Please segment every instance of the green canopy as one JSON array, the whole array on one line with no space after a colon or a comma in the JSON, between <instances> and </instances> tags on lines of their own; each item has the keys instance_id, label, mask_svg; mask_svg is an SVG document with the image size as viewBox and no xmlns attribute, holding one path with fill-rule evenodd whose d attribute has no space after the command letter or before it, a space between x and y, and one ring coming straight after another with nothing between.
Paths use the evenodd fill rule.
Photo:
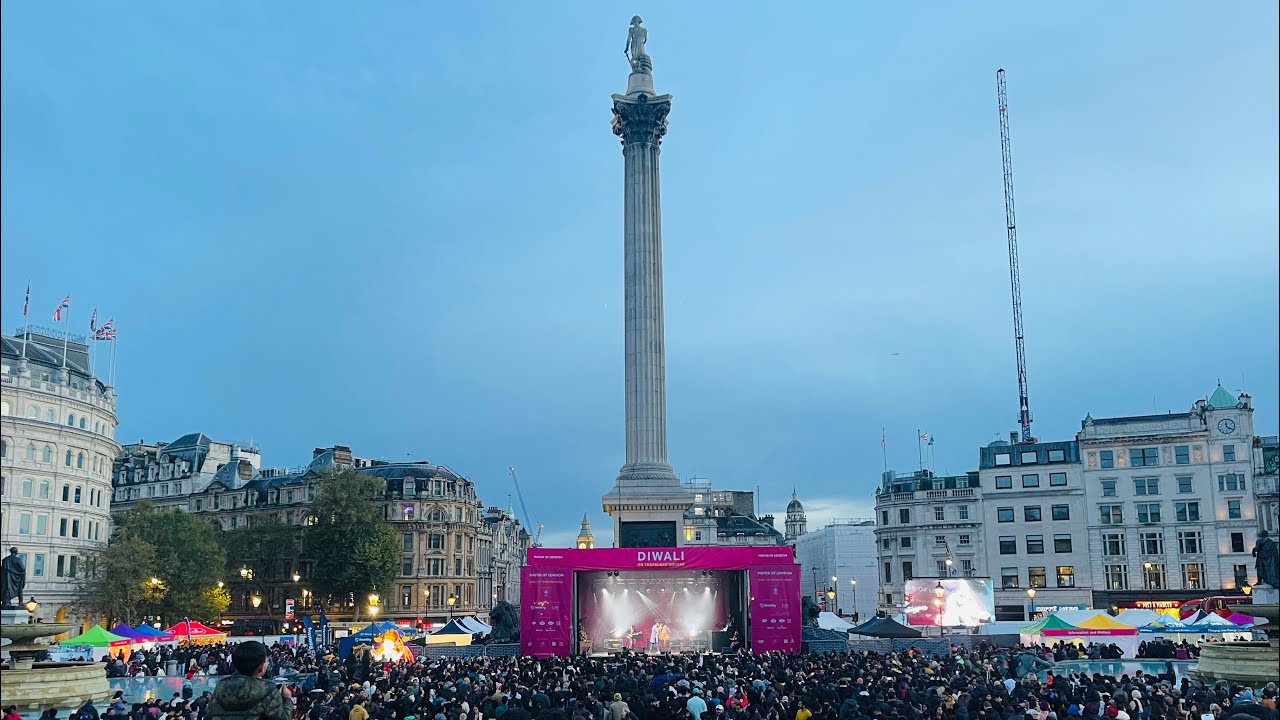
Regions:
<instances>
[{"instance_id":1,"label":"green canopy","mask_svg":"<svg viewBox=\"0 0 1280 720\"><path fill-rule=\"evenodd\" d=\"M1021 629L1019 634L1030 635L1037 635L1047 629L1052 630L1073 629L1077 627L1056 616L1056 614L1052 614L1036 622Z\"/></svg>"},{"instance_id":2,"label":"green canopy","mask_svg":"<svg viewBox=\"0 0 1280 720\"><path fill-rule=\"evenodd\" d=\"M106 630L99 625L95 625L82 634L59 643L71 646L81 646L104 647L126 645L130 643L129 639L112 633Z\"/></svg>"}]
</instances>

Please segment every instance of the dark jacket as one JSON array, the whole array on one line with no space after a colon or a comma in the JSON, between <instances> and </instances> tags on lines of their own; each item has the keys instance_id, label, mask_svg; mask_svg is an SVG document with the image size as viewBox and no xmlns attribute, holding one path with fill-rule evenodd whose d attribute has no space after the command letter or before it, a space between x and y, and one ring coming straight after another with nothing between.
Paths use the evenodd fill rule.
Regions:
<instances>
[{"instance_id":1,"label":"dark jacket","mask_svg":"<svg viewBox=\"0 0 1280 720\"><path fill-rule=\"evenodd\" d=\"M292 720L293 700L282 696L280 689L270 682L262 679L238 675L234 675L219 682L214 688L206 716L210 720Z\"/></svg>"}]
</instances>

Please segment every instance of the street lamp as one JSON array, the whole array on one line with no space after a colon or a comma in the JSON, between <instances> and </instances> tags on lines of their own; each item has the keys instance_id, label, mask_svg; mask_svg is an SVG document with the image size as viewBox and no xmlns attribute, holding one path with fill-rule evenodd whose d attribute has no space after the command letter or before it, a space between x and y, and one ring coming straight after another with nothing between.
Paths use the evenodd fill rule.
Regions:
<instances>
[{"instance_id":1,"label":"street lamp","mask_svg":"<svg viewBox=\"0 0 1280 720\"><path fill-rule=\"evenodd\" d=\"M295 583L299 582L301 577L300 573L295 569L292 573L292 579Z\"/></svg>"},{"instance_id":2,"label":"street lamp","mask_svg":"<svg viewBox=\"0 0 1280 720\"><path fill-rule=\"evenodd\" d=\"M943 609L945 589L939 580L934 589L935 598L934 602L935 608L935 622L939 629L939 637L942 637L943 613Z\"/></svg>"},{"instance_id":3,"label":"street lamp","mask_svg":"<svg viewBox=\"0 0 1280 720\"><path fill-rule=\"evenodd\" d=\"M254 578L254 571L246 566L248 565L242 565L242 567L239 571L241 578L246 580Z\"/></svg>"},{"instance_id":4,"label":"street lamp","mask_svg":"<svg viewBox=\"0 0 1280 720\"><path fill-rule=\"evenodd\" d=\"M457 601L457 597L452 593L450 593L446 600L448 608L448 614L450 621L452 618L453 608Z\"/></svg>"},{"instance_id":5,"label":"street lamp","mask_svg":"<svg viewBox=\"0 0 1280 720\"><path fill-rule=\"evenodd\" d=\"M1035 587L1033 586L1027 588L1026 592L1029 599L1028 612L1028 619L1034 619L1034 606L1033 602L1037 591Z\"/></svg>"},{"instance_id":6,"label":"street lamp","mask_svg":"<svg viewBox=\"0 0 1280 720\"><path fill-rule=\"evenodd\" d=\"M859 615L856 603L856 587L857 583L856 578L850 578L851 592L851 603L853 607L853 617L857 620Z\"/></svg>"},{"instance_id":7,"label":"street lamp","mask_svg":"<svg viewBox=\"0 0 1280 720\"><path fill-rule=\"evenodd\" d=\"M255 592L251 595L250 600L252 607L256 609L260 607L262 603L262 599L261 595Z\"/></svg>"},{"instance_id":8,"label":"street lamp","mask_svg":"<svg viewBox=\"0 0 1280 720\"><path fill-rule=\"evenodd\" d=\"M224 584L225 585L223 581L219 580L216 584L218 589L220 589L224 588Z\"/></svg>"},{"instance_id":9,"label":"street lamp","mask_svg":"<svg viewBox=\"0 0 1280 720\"><path fill-rule=\"evenodd\" d=\"M831 583L832 593L830 598L832 601L833 611L839 616L838 587L838 577L835 575L831 575Z\"/></svg>"},{"instance_id":10,"label":"street lamp","mask_svg":"<svg viewBox=\"0 0 1280 720\"><path fill-rule=\"evenodd\" d=\"M1250 596L1252 592L1252 586L1246 582L1246 583L1242 585L1241 589L1243 593L1246 597Z\"/></svg>"},{"instance_id":11,"label":"street lamp","mask_svg":"<svg viewBox=\"0 0 1280 720\"><path fill-rule=\"evenodd\" d=\"M39 608L39 604L33 596L25 603L25 607L30 614L29 623L34 623L36 614Z\"/></svg>"}]
</instances>

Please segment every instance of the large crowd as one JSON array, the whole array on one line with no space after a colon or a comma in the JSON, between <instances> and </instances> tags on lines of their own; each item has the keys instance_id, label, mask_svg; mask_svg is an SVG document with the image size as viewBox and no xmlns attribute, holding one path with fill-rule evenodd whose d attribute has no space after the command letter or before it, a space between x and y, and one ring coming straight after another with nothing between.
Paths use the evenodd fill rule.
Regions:
<instances>
[{"instance_id":1,"label":"large crowd","mask_svg":"<svg viewBox=\"0 0 1280 720\"><path fill-rule=\"evenodd\" d=\"M119 692L104 712L88 704L71 712L73 720L217 720L224 718L279 720L720 720L1277 720L1275 682L1257 688L1225 683L1207 684L1174 675L1172 662L1162 674L1103 675L1056 671L1045 648L954 647L942 656L911 649L884 654L864 651L824 654L647 655L626 653L607 657L560 659L503 658L429 659L397 663L377 662L366 654L340 659L328 653L317 656L301 646L249 644L164 649L135 655L127 662L109 660L114 672L146 677L162 673L169 660L177 663L184 676L182 692L130 703ZM203 674L223 675L212 692L194 693L190 681Z\"/></svg>"}]
</instances>

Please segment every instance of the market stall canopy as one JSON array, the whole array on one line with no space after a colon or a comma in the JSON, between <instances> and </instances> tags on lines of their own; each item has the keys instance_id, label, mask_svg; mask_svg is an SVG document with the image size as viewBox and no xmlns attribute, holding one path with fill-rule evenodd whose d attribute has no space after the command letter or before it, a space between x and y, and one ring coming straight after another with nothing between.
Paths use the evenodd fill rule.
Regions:
<instances>
[{"instance_id":1,"label":"market stall canopy","mask_svg":"<svg viewBox=\"0 0 1280 720\"><path fill-rule=\"evenodd\" d=\"M1258 618L1237 612L1232 612L1225 617L1225 619L1235 625L1245 627L1251 627L1255 625L1266 623L1266 619Z\"/></svg>"},{"instance_id":2,"label":"market stall canopy","mask_svg":"<svg viewBox=\"0 0 1280 720\"><path fill-rule=\"evenodd\" d=\"M1137 635L1137 628L1121 622L1105 614L1098 614L1081 621L1071 628L1043 629L1040 634L1050 637L1115 636Z\"/></svg>"},{"instance_id":3,"label":"market stall canopy","mask_svg":"<svg viewBox=\"0 0 1280 720\"><path fill-rule=\"evenodd\" d=\"M181 641L189 639L193 642L215 642L224 639L227 635L196 621L183 621L165 630L175 639Z\"/></svg>"},{"instance_id":4,"label":"market stall canopy","mask_svg":"<svg viewBox=\"0 0 1280 720\"><path fill-rule=\"evenodd\" d=\"M397 625L388 621L372 622L370 625L351 635L348 637L370 639L389 630L395 630L399 633L400 629Z\"/></svg>"},{"instance_id":5,"label":"market stall canopy","mask_svg":"<svg viewBox=\"0 0 1280 720\"><path fill-rule=\"evenodd\" d=\"M110 633L130 640L144 642L155 642L158 640L151 636L140 633L125 623L121 622L109 630Z\"/></svg>"},{"instance_id":6,"label":"market stall canopy","mask_svg":"<svg viewBox=\"0 0 1280 720\"><path fill-rule=\"evenodd\" d=\"M1060 617L1056 614L1051 614L1038 621L1021 629L1019 634L1028 635L1040 635L1045 630L1064 630L1073 629L1076 627Z\"/></svg>"},{"instance_id":7,"label":"market stall canopy","mask_svg":"<svg viewBox=\"0 0 1280 720\"><path fill-rule=\"evenodd\" d=\"M823 629L845 632L851 630L856 626L833 613L828 611L824 611L819 614L817 621L818 626Z\"/></svg>"},{"instance_id":8,"label":"market stall canopy","mask_svg":"<svg viewBox=\"0 0 1280 720\"><path fill-rule=\"evenodd\" d=\"M460 619L453 619L430 635L471 635L476 633L461 624Z\"/></svg>"},{"instance_id":9,"label":"market stall canopy","mask_svg":"<svg viewBox=\"0 0 1280 720\"><path fill-rule=\"evenodd\" d=\"M60 644L71 646L114 647L128 646L132 640L109 632L99 625L95 625L83 634L64 641Z\"/></svg>"},{"instance_id":10,"label":"market stall canopy","mask_svg":"<svg viewBox=\"0 0 1280 720\"><path fill-rule=\"evenodd\" d=\"M882 638L917 638L921 637L920 631L908 627L888 618L874 618L849 630L850 633Z\"/></svg>"},{"instance_id":11,"label":"market stall canopy","mask_svg":"<svg viewBox=\"0 0 1280 720\"><path fill-rule=\"evenodd\" d=\"M1114 619L1132 627L1143 627L1159 622L1162 615L1152 610L1135 608L1122 610Z\"/></svg>"},{"instance_id":12,"label":"market stall canopy","mask_svg":"<svg viewBox=\"0 0 1280 720\"><path fill-rule=\"evenodd\" d=\"M492 632L493 627L472 616L468 616L459 619L460 624L471 629L473 633L480 634L487 634Z\"/></svg>"},{"instance_id":13,"label":"market stall canopy","mask_svg":"<svg viewBox=\"0 0 1280 720\"><path fill-rule=\"evenodd\" d=\"M141 636L146 637L153 641L158 642L169 641L173 640L173 636L167 633L154 628L144 623L134 627L134 631Z\"/></svg>"}]
</instances>

